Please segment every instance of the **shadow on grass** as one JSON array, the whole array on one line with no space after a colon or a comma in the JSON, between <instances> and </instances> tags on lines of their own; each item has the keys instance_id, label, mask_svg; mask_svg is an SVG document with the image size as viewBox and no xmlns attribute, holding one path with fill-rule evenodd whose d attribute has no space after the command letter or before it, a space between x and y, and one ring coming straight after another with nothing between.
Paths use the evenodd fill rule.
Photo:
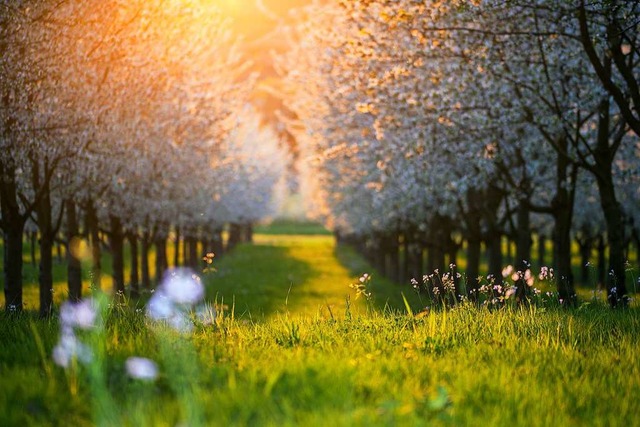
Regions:
<instances>
[{"instance_id":1,"label":"shadow on grass","mask_svg":"<svg viewBox=\"0 0 640 427\"><path fill-rule=\"evenodd\" d=\"M288 248L268 245L253 244L251 245L240 245L234 249L233 253L221 259L216 266L217 272L211 275L207 282L207 297L211 300L215 300L219 303L223 302L229 309L234 308L236 317L247 318L264 318L279 311L285 312L290 301L290 290L319 275L310 263L295 259L290 255Z\"/></svg>"},{"instance_id":2,"label":"shadow on grass","mask_svg":"<svg viewBox=\"0 0 640 427\"><path fill-rule=\"evenodd\" d=\"M351 247L347 245L335 245L334 254L342 266L343 266L355 277L360 276L366 272L372 276L371 284L369 290L372 295L372 301L375 308L380 310L389 309L406 312L406 307L404 301L403 294L414 312L420 311L426 305L426 301L416 294L409 284L399 284L392 281L381 275L376 268L371 265Z\"/></svg>"}]
</instances>

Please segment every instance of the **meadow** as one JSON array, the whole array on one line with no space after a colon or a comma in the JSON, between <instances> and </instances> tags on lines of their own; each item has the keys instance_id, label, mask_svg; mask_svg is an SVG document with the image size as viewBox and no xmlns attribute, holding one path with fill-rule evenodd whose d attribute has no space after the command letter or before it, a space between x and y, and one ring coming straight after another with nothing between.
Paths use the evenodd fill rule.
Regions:
<instances>
[{"instance_id":1,"label":"meadow","mask_svg":"<svg viewBox=\"0 0 640 427\"><path fill-rule=\"evenodd\" d=\"M60 317L40 321L30 310L19 316L0 313L0 425L126 425L135 426L216 425L621 425L640 425L640 357L639 346L640 312L635 305L625 310L611 310L602 302L585 299L577 309L566 309L550 302L518 307L509 304L492 310L467 303L446 309L430 304L408 286L391 283L381 278L349 247L336 247L330 234L308 227L300 234L284 225L258 230L253 245L242 245L213 264L217 270L202 275L208 303L218 309L214 323L200 322L187 334L145 317L143 302L107 300L94 326L77 334L91 352L90 361L72 360L66 369L55 364L52 355L60 335ZM148 380L131 378L125 365L131 356L148 358L157 364L158 376ZM370 298L359 297L349 285L365 272L371 273ZM63 272L57 269L56 297L64 300ZM25 290L28 307L36 307L37 293Z\"/></svg>"}]
</instances>

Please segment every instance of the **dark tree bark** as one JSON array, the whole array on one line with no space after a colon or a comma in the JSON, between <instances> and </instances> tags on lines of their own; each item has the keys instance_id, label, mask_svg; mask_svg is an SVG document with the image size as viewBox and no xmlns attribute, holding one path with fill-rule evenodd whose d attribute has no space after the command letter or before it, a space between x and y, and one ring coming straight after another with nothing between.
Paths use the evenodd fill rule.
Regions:
<instances>
[{"instance_id":1,"label":"dark tree bark","mask_svg":"<svg viewBox=\"0 0 640 427\"><path fill-rule=\"evenodd\" d=\"M553 253L555 273L559 298L564 305L575 305L577 301L574 285L574 279L571 267L571 224L573 215L574 195L577 172L575 165L571 166L568 159L563 154L558 154L556 165L556 193L552 201L552 210L554 218L553 241ZM563 137L558 142L558 149L560 153L566 153L568 149L567 137Z\"/></svg>"},{"instance_id":2,"label":"dark tree bark","mask_svg":"<svg viewBox=\"0 0 640 427\"><path fill-rule=\"evenodd\" d=\"M518 206L517 215L516 244L516 258L514 264L517 271L524 272L530 268L532 239L531 238L530 215L529 204L525 200L521 200ZM517 284L516 297L522 301L530 294L530 289L523 277L521 277Z\"/></svg>"},{"instance_id":3,"label":"dark tree bark","mask_svg":"<svg viewBox=\"0 0 640 427\"><path fill-rule=\"evenodd\" d=\"M502 236L498 230L494 230L487 235L486 242L489 260L488 261L488 273L493 276L496 283L502 283L502 270L504 266L502 251Z\"/></svg>"},{"instance_id":4,"label":"dark tree bark","mask_svg":"<svg viewBox=\"0 0 640 427\"><path fill-rule=\"evenodd\" d=\"M92 263L91 271L90 273L91 285L93 289L100 290L101 286L102 265L101 258L101 241L99 233L99 228L97 212L92 201L89 201L87 205L86 214L86 227L89 234L91 247Z\"/></svg>"},{"instance_id":5,"label":"dark tree bark","mask_svg":"<svg viewBox=\"0 0 640 427\"><path fill-rule=\"evenodd\" d=\"M188 245L188 266L193 269L197 269L199 264L200 259L198 249L198 242L197 238L192 235L185 238Z\"/></svg>"},{"instance_id":6,"label":"dark tree bark","mask_svg":"<svg viewBox=\"0 0 640 427\"><path fill-rule=\"evenodd\" d=\"M39 247L40 251L39 276L39 313L41 317L48 317L52 314L53 306L53 276L52 272L53 264L53 251L55 232L52 215L52 207L49 180L40 177L40 166L38 161L32 161L32 181L34 188L38 189L41 195L36 202L36 211L38 227L40 232L40 243ZM44 174L47 175L47 170L45 166Z\"/></svg>"},{"instance_id":7,"label":"dark tree bark","mask_svg":"<svg viewBox=\"0 0 640 427\"><path fill-rule=\"evenodd\" d=\"M389 265L388 276L392 281L397 282L401 282L400 273L400 262L399 249L400 249L397 232L391 232L387 237L386 246L387 244L387 254Z\"/></svg>"},{"instance_id":8,"label":"dark tree bark","mask_svg":"<svg viewBox=\"0 0 640 427\"><path fill-rule=\"evenodd\" d=\"M14 166L0 162L0 207L2 214L0 220L2 227L5 247L3 261L5 304L5 309L9 312L21 312L23 308L23 290L22 273L23 261L22 257L24 228L27 216L21 210L18 200L18 190Z\"/></svg>"},{"instance_id":9,"label":"dark tree bark","mask_svg":"<svg viewBox=\"0 0 640 427\"><path fill-rule=\"evenodd\" d=\"M142 235L141 242L141 282L143 289L149 291L151 288L151 280L149 268L149 253L151 242L151 237L149 232L145 230Z\"/></svg>"},{"instance_id":10,"label":"dark tree bark","mask_svg":"<svg viewBox=\"0 0 640 427\"><path fill-rule=\"evenodd\" d=\"M213 229L211 234L212 246L212 251L218 259L224 255L224 244L222 234L222 227Z\"/></svg>"},{"instance_id":11,"label":"dark tree bark","mask_svg":"<svg viewBox=\"0 0 640 427\"><path fill-rule=\"evenodd\" d=\"M606 245L604 236L600 235L597 242L597 248L598 262L597 273L598 287L602 288L606 287Z\"/></svg>"},{"instance_id":12,"label":"dark tree bark","mask_svg":"<svg viewBox=\"0 0 640 427\"><path fill-rule=\"evenodd\" d=\"M112 258L112 266L113 288L116 295L125 296L124 263L124 234L121 221L118 217L111 215L110 218L110 246Z\"/></svg>"},{"instance_id":13,"label":"dark tree bark","mask_svg":"<svg viewBox=\"0 0 640 427\"><path fill-rule=\"evenodd\" d=\"M190 259L191 255L190 250L190 246L188 236L186 232L184 232L182 237L183 257L182 265L185 266L189 266L190 264Z\"/></svg>"},{"instance_id":14,"label":"dark tree bark","mask_svg":"<svg viewBox=\"0 0 640 427\"><path fill-rule=\"evenodd\" d=\"M472 300L476 300L479 287L478 277L480 276L479 271L481 248L481 240L479 236L469 237L467 244L467 260L466 279L467 293Z\"/></svg>"},{"instance_id":15,"label":"dark tree bark","mask_svg":"<svg viewBox=\"0 0 640 427\"><path fill-rule=\"evenodd\" d=\"M130 268L130 294L131 298L136 299L140 298L140 289L139 270L138 255L139 249L138 240L138 235L136 231L131 231L133 232L128 233L128 238L130 246L131 265Z\"/></svg>"},{"instance_id":16,"label":"dark tree bark","mask_svg":"<svg viewBox=\"0 0 640 427\"><path fill-rule=\"evenodd\" d=\"M231 250L240 243L242 242L242 225L235 223L231 223L229 227L229 234L226 248L226 252Z\"/></svg>"},{"instance_id":17,"label":"dark tree bark","mask_svg":"<svg viewBox=\"0 0 640 427\"><path fill-rule=\"evenodd\" d=\"M245 225L245 242L248 243L252 243L253 241L253 224L249 223Z\"/></svg>"},{"instance_id":18,"label":"dark tree bark","mask_svg":"<svg viewBox=\"0 0 640 427\"><path fill-rule=\"evenodd\" d=\"M71 198L66 201L66 214L67 266L68 286L69 300L72 302L79 302L82 297L82 285L81 262L78 256L78 248L81 243L78 223L76 205Z\"/></svg>"},{"instance_id":19,"label":"dark tree bark","mask_svg":"<svg viewBox=\"0 0 640 427\"><path fill-rule=\"evenodd\" d=\"M476 300L479 286L480 267L480 263L482 236L481 222L482 218L482 197L479 191L471 189L467 192L468 211L464 217L466 228L467 252L467 265L465 274L466 280L467 294L472 300Z\"/></svg>"},{"instance_id":20,"label":"dark tree bark","mask_svg":"<svg viewBox=\"0 0 640 427\"><path fill-rule=\"evenodd\" d=\"M375 233L371 238L371 249L373 264L381 276L387 277L388 272L386 262L386 251L384 245L383 236L379 233Z\"/></svg>"},{"instance_id":21,"label":"dark tree bark","mask_svg":"<svg viewBox=\"0 0 640 427\"><path fill-rule=\"evenodd\" d=\"M607 98L601 102L599 114L598 136L595 160L596 181L607 228L607 234L609 246L609 271L607 283L608 300L611 307L624 306L628 305L628 298L625 280L626 279L624 249L625 243L623 213L616 196L612 168L616 150L610 146L610 123L609 102ZM620 140L624 134L620 132L619 136ZM613 146L617 146L618 141L614 141ZM608 71L610 72L610 65Z\"/></svg>"},{"instance_id":22,"label":"dark tree bark","mask_svg":"<svg viewBox=\"0 0 640 427\"><path fill-rule=\"evenodd\" d=\"M166 248L167 244L167 240L166 236L156 233L154 243L156 250L156 282L158 285L161 281L165 271L168 267L167 262L167 252Z\"/></svg>"},{"instance_id":23,"label":"dark tree bark","mask_svg":"<svg viewBox=\"0 0 640 427\"><path fill-rule=\"evenodd\" d=\"M29 232L28 235L30 243L30 253L32 266L35 268L37 265L36 250L38 233L34 231L35 232Z\"/></svg>"},{"instance_id":24,"label":"dark tree bark","mask_svg":"<svg viewBox=\"0 0 640 427\"><path fill-rule=\"evenodd\" d=\"M176 227L175 233L175 237L174 248L175 248L173 264L174 267L179 267L180 265L180 246L181 237L180 228Z\"/></svg>"},{"instance_id":25,"label":"dark tree bark","mask_svg":"<svg viewBox=\"0 0 640 427\"><path fill-rule=\"evenodd\" d=\"M537 251L538 269L541 269L542 267L547 266L545 259L546 257L546 236L542 233L537 233Z\"/></svg>"},{"instance_id":26,"label":"dark tree bark","mask_svg":"<svg viewBox=\"0 0 640 427\"><path fill-rule=\"evenodd\" d=\"M578 244L581 261L581 282L583 286L588 285L589 281L589 274L590 268L589 264L593 247L594 242L595 238L591 236L587 226L585 224L581 229L580 233L577 237L576 240Z\"/></svg>"},{"instance_id":27,"label":"dark tree bark","mask_svg":"<svg viewBox=\"0 0 640 427\"><path fill-rule=\"evenodd\" d=\"M622 116L636 135L640 137L640 113L637 108L640 103L640 84L636 68L637 62L628 60L622 49L625 37L636 37L637 20L630 25L625 24L624 17L620 15L622 9L617 1L598 3L598 6L604 6L602 10L592 11L586 5L585 0L581 0L577 8L580 33L580 40L598 78L618 107ZM606 47L600 55L596 49L595 40L589 26L591 22L599 22L600 19L593 17L591 13L600 13L599 18L606 18L606 25L605 40ZM614 78L612 71L614 65L622 79Z\"/></svg>"},{"instance_id":28,"label":"dark tree bark","mask_svg":"<svg viewBox=\"0 0 640 427\"><path fill-rule=\"evenodd\" d=\"M403 254L402 261L402 282L406 282L410 280L411 277L415 277L413 274L413 266L414 262L412 258L413 258L413 231L409 228L402 233L402 250Z\"/></svg>"}]
</instances>

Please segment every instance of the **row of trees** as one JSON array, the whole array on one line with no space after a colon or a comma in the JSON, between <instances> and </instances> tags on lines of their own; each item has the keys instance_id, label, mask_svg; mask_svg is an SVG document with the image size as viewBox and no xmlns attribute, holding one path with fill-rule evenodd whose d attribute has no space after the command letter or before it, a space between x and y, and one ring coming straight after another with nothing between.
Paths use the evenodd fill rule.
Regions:
<instances>
[{"instance_id":1,"label":"row of trees","mask_svg":"<svg viewBox=\"0 0 640 427\"><path fill-rule=\"evenodd\" d=\"M156 245L158 271L167 266L165 247L170 230L177 231L192 250L191 259L201 259L202 253L195 257L198 240L206 242L206 249L217 251L224 223L248 224L274 212L279 199L278 187L286 170L286 157L275 134L261 127L257 114L248 107L248 95L256 80L249 73L226 22L210 2L196 0L64 1L1 1L0 6L0 222L4 239L4 287L7 310L22 310L22 251L24 226L31 219L38 227L40 256L40 313L46 316L52 311L52 246L61 231L68 245L69 297L76 301L81 295L80 261L74 248L81 237L81 230L89 237L94 261L93 281L99 285L101 233L107 236L113 259L113 290L124 293L123 246L127 239L135 252L140 248L144 265L151 245ZM143 283L149 283L147 264L142 269Z\"/></svg>"},{"instance_id":2,"label":"row of trees","mask_svg":"<svg viewBox=\"0 0 640 427\"><path fill-rule=\"evenodd\" d=\"M463 241L467 244L467 291L476 289L482 243L488 250L489 272L499 279L504 265L501 244L504 234L516 243L517 270L526 271L531 256L532 234L551 237L559 297L570 305L576 301L571 264L572 236L588 247L596 238L606 236L609 257L607 287L610 305L626 305L625 251L631 238L638 242L640 188L640 2L634 1L470 1L361 0L308 8L305 22L292 32L293 52L280 59L288 84L287 105L300 119L290 125L311 161L307 191L313 209L330 225L356 241L384 266L384 256L397 266L399 240L406 246L408 269L420 273L423 248L429 249L429 269L444 270L446 253L455 254ZM522 297L529 289L523 284L517 288Z\"/></svg>"}]
</instances>

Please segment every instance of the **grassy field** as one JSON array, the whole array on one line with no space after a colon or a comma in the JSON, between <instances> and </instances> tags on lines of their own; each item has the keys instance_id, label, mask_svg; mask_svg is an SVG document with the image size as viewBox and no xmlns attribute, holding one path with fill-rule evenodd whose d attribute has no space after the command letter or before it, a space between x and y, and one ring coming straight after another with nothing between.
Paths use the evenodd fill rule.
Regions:
<instances>
[{"instance_id":1,"label":"grassy field","mask_svg":"<svg viewBox=\"0 0 640 427\"><path fill-rule=\"evenodd\" d=\"M0 313L0 425L111 425L115 426L236 425L536 425L640 425L640 342L640 310L612 311L600 303L584 303L575 310L534 306L491 310L462 305L450 310L434 309L414 315L407 312L401 291L415 314L425 303L406 286L401 287L374 276L371 285L372 299L358 298L348 285L371 268L348 247L335 247L330 235L259 233L254 245L240 245L235 252L214 263L218 271L204 275L208 299L220 308L214 325L198 324L193 332L184 335L146 318L142 310L114 303L102 308L102 322L78 335L94 355L89 363L73 363L65 370L54 363L51 355L60 335L59 319L38 320L29 312L17 318ZM135 355L155 360L160 374L152 382L130 378L125 368L126 359Z\"/></svg>"}]
</instances>

